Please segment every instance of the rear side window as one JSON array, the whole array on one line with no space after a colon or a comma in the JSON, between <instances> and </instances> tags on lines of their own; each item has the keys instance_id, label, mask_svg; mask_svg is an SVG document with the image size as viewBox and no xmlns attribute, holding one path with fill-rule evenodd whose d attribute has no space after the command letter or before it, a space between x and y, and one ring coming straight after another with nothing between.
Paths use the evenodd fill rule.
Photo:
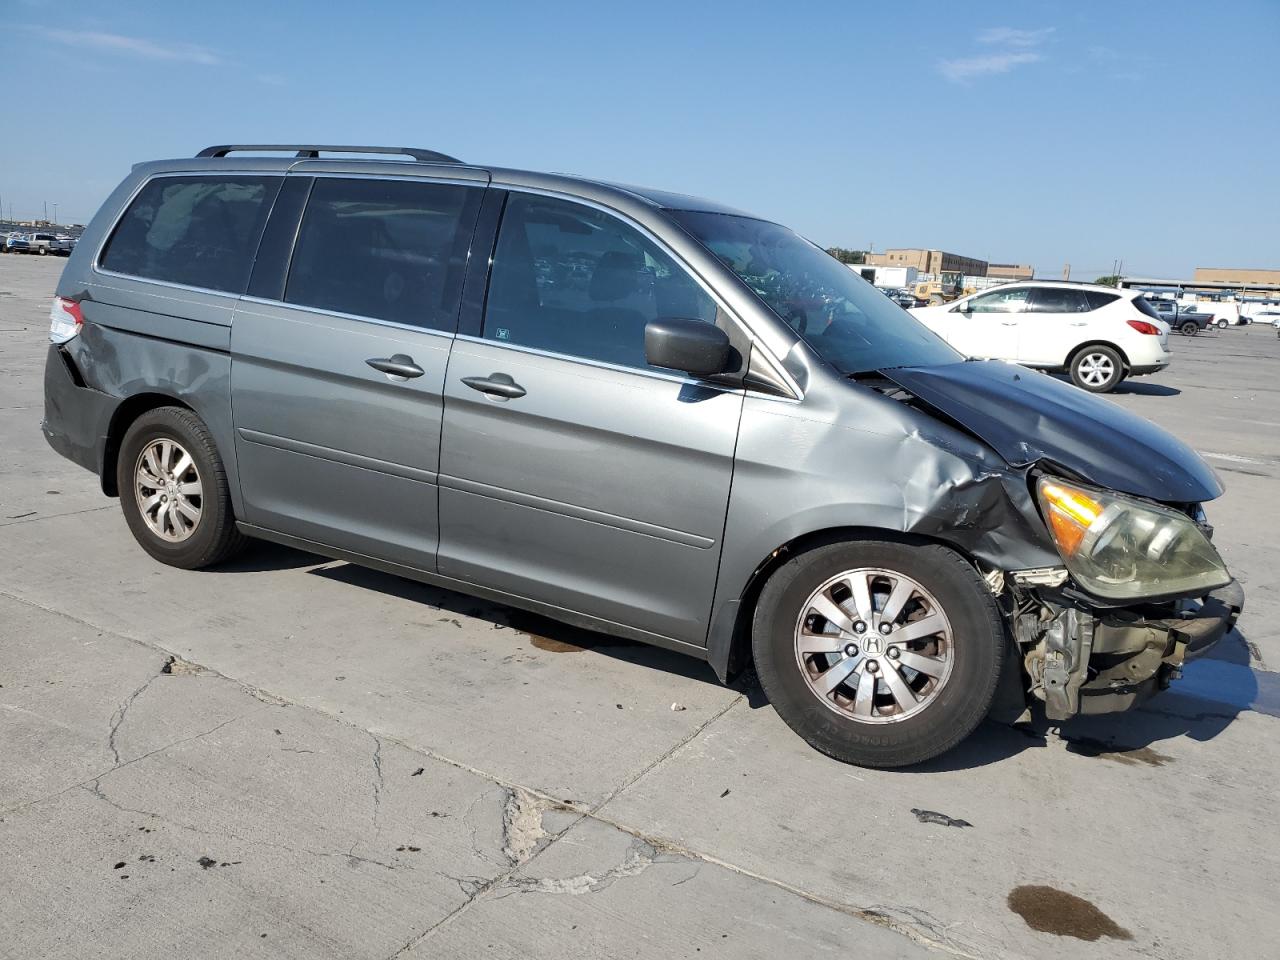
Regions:
<instances>
[{"instance_id":1,"label":"rear side window","mask_svg":"<svg viewBox=\"0 0 1280 960\"><path fill-rule=\"evenodd\" d=\"M1033 289L1030 297L1028 312L1056 314L1088 312L1091 308L1084 291L1076 289L1053 287L1042 287Z\"/></svg>"},{"instance_id":2,"label":"rear side window","mask_svg":"<svg viewBox=\"0 0 1280 960\"><path fill-rule=\"evenodd\" d=\"M450 184L332 178L317 178L303 216L285 290L285 302L326 310L440 330L455 330L465 261L482 191L478 188Z\"/></svg>"},{"instance_id":3,"label":"rear side window","mask_svg":"<svg viewBox=\"0 0 1280 960\"><path fill-rule=\"evenodd\" d=\"M1133 299L1133 303L1139 312L1147 316L1158 320L1162 319L1145 297L1139 296Z\"/></svg>"},{"instance_id":4,"label":"rear side window","mask_svg":"<svg viewBox=\"0 0 1280 960\"><path fill-rule=\"evenodd\" d=\"M1095 310L1112 303L1120 299L1119 295L1107 293L1100 291L1089 290L1084 292L1088 301L1090 310Z\"/></svg>"},{"instance_id":5,"label":"rear side window","mask_svg":"<svg viewBox=\"0 0 1280 960\"><path fill-rule=\"evenodd\" d=\"M104 269L130 276L237 294L244 292L265 221L282 178L247 176L158 177L146 184L133 200L105 247L99 262Z\"/></svg>"},{"instance_id":6,"label":"rear side window","mask_svg":"<svg viewBox=\"0 0 1280 960\"><path fill-rule=\"evenodd\" d=\"M644 341L645 324L662 317L716 322L716 304L680 265L641 233L603 211L558 199L512 194L507 202L493 263L483 330L486 339L631 367L646 368Z\"/></svg>"}]
</instances>

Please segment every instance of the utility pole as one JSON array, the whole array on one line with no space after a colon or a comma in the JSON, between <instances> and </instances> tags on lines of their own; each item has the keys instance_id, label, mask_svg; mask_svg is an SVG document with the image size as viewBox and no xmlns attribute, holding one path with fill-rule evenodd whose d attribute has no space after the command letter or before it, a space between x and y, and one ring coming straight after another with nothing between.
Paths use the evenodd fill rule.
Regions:
<instances>
[{"instance_id":1,"label":"utility pole","mask_svg":"<svg viewBox=\"0 0 1280 960\"><path fill-rule=\"evenodd\" d=\"M58 212L57 214L58 203L54 201L53 205L54 211L54 222L55 226L58 222Z\"/></svg>"},{"instance_id":2,"label":"utility pole","mask_svg":"<svg viewBox=\"0 0 1280 960\"><path fill-rule=\"evenodd\" d=\"M43 219L47 224L48 220L48 205L47 201L43 201Z\"/></svg>"}]
</instances>

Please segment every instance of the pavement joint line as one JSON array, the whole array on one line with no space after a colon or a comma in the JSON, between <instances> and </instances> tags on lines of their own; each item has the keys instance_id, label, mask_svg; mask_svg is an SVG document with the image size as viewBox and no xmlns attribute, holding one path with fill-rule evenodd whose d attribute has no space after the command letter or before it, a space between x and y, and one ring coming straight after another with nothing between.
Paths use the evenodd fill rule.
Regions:
<instances>
[{"instance_id":1,"label":"pavement joint line","mask_svg":"<svg viewBox=\"0 0 1280 960\"><path fill-rule=\"evenodd\" d=\"M426 939L519 870L535 860L588 817L664 850L718 866L757 882L764 883L818 905L885 928L899 934L916 943L965 960L979 960L983 958L898 921L877 908L864 908L835 901L722 859L645 832L599 813L602 807L725 714L746 697L742 693L659 758L614 791L605 800L589 810L537 789L516 784L473 766L385 733L377 736L417 754L454 767L509 790L520 789L542 801L579 816L527 860L512 865L502 874L479 887L464 903L397 950L387 960L395 960ZM314 713L326 719L372 736L373 732L348 719L311 704L290 700L201 664L197 664L210 675L231 682L265 704L287 705ZM1 589L0 596L19 602L170 657L181 655L158 645L102 626ZM110 805L113 801L88 786L124 767L187 741L178 741L44 798L27 802L20 807L5 811L5 816L76 789L88 789ZM303 852L321 856L352 856L345 853ZM238 838L242 842L273 846L268 842ZM199 829L174 822L175 826L199 833ZM380 861L369 861L385 867Z\"/></svg>"},{"instance_id":2,"label":"pavement joint line","mask_svg":"<svg viewBox=\"0 0 1280 960\"><path fill-rule=\"evenodd\" d=\"M112 503L103 506L61 513L47 514L39 516L5 520L0 522L0 527L4 527L42 521L62 517L74 516L92 512L115 509L116 505Z\"/></svg>"}]
</instances>

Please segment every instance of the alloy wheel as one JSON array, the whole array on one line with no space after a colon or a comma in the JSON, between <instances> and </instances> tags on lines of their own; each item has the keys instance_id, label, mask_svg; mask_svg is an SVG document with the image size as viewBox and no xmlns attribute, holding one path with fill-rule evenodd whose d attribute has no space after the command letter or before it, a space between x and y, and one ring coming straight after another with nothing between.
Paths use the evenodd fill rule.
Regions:
<instances>
[{"instance_id":1,"label":"alloy wheel","mask_svg":"<svg viewBox=\"0 0 1280 960\"><path fill-rule=\"evenodd\" d=\"M142 449L135 466L135 492L140 513L147 527L153 534L170 543L179 543L188 539L200 523L204 503L202 481L194 461L186 449L172 439L162 438L150 442Z\"/></svg>"},{"instance_id":2,"label":"alloy wheel","mask_svg":"<svg viewBox=\"0 0 1280 960\"><path fill-rule=\"evenodd\" d=\"M1089 353L1082 358L1078 366L1079 376L1083 381L1091 386L1102 386L1109 382L1115 372L1115 365L1110 357L1102 353Z\"/></svg>"},{"instance_id":3,"label":"alloy wheel","mask_svg":"<svg viewBox=\"0 0 1280 960\"><path fill-rule=\"evenodd\" d=\"M885 568L860 568L841 573L814 590L802 608L795 629L795 657L807 686L828 708L848 718L867 723L896 723L927 709L947 683L954 664L954 640L949 619L932 594L913 579Z\"/></svg>"}]
</instances>

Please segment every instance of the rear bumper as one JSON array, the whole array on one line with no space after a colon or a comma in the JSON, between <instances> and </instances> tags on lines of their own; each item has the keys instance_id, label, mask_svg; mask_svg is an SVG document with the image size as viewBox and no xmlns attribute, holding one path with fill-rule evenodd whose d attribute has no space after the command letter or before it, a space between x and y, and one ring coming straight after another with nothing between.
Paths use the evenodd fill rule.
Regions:
<instances>
[{"instance_id":1,"label":"rear bumper","mask_svg":"<svg viewBox=\"0 0 1280 960\"><path fill-rule=\"evenodd\" d=\"M1129 369L1129 376L1139 376L1148 375L1162 371L1168 366L1168 362L1152 365L1134 366Z\"/></svg>"},{"instance_id":2,"label":"rear bumper","mask_svg":"<svg viewBox=\"0 0 1280 960\"><path fill-rule=\"evenodd\" d=\"M111 417L119 401L115 398L85 386L75 371L74 360L60 345L50 343L47 355L44 380L45 408L41 428L46 440L56 452L100 476L102 460Z\"/></svg>"}]
</instances>

